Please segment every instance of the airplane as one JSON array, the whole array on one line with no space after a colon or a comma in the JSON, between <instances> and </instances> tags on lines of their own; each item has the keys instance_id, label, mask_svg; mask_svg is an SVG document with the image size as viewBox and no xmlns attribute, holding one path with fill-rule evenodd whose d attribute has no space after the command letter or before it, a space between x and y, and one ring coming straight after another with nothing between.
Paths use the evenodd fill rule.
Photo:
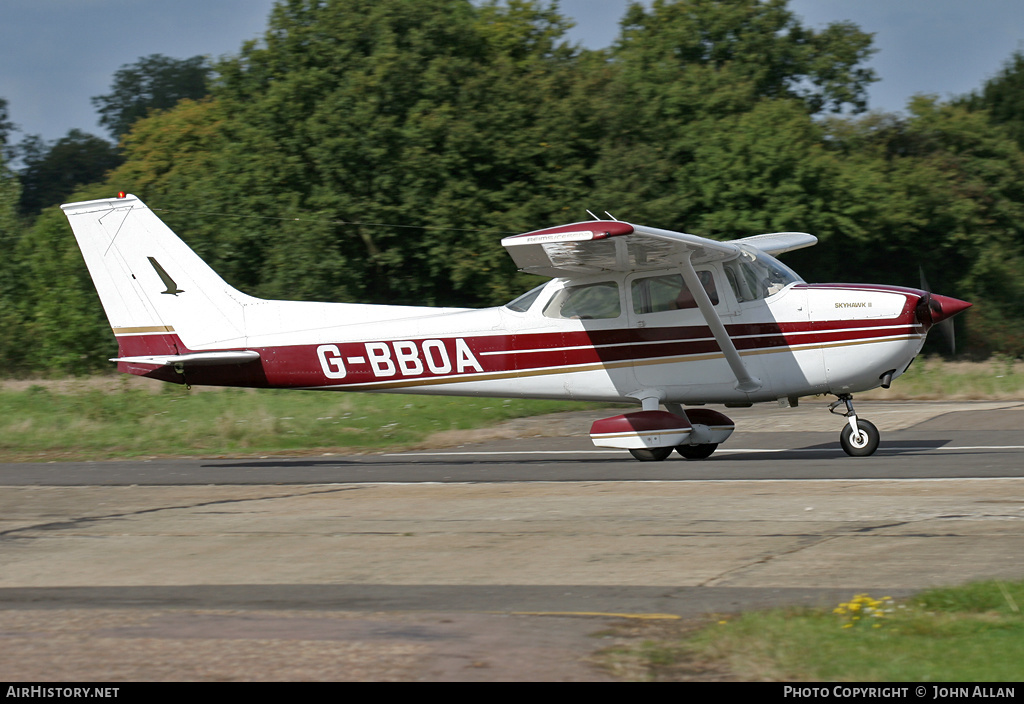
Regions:
<instances>
[{"instance_id":1,"label":"airplane","mask_svg":"<svg viewBox=\"0 0 1024 704\"><path fill-rule=\"evenodd\" d=\"M879 446L879 430L855 413L852 394L890 384L906 370L921 349L929 330L972 304L914 288L861 284L809 284L773 256L815 244L818 238L800 231L760 234L724 242L684 233L599 218L506 237L500 241L521 271L546 277L547 281L503 306L480 309L266 300L249 296L226 283L137 197L121 192L117 197L63 205L119 346L118 371L180 384L472 396L549 398L637 404L640 410L594 421L589 434L595 446L627 450L639 461L662 461L674 451L690 461L708 458L736 427L724 413L703 406L746 407L771 400L792 408L804 396L835 395L828 411L846 417L839 443L850 457L871 456Z\"/></svg>"}]
</instances>

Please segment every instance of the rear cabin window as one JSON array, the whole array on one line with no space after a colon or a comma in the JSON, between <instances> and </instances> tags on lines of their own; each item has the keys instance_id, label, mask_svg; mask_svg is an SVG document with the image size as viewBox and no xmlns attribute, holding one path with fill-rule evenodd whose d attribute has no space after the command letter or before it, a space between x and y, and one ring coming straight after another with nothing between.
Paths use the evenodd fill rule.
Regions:
<instances>
[{"instance_id":1,"label":"rear cabin window","mask_svg":"<svg viewBox=\"0 0 1024 704\"><path fill-rule=\"evenodd\" d=\"M631 283L631 291L633 310L635 314L647 314L667 311L697 308L697 303L680 274L665 275L636 279ZM718 305L719 299L712 272L707 270L697 271L697 275L713 305Z\"/></svg>"}]
</instances>

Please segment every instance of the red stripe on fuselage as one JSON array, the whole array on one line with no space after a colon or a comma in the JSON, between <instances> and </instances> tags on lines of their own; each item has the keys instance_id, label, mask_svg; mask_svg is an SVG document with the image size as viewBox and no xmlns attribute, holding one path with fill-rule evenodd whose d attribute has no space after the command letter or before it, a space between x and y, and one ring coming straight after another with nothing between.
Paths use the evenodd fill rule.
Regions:
<instances>
[{"instance_id":1,"label":"red stripe on fuselage","mask_svg":"<svg viewBox=\"0 0 1024 704\"><path fill-rule=\"evenodd\" d=\"M512 334L366 342L346 342L251 348L260 352L260 362L188 369L185 379L168 367L122 365L124 371L180 383L271 387L358 386L368 384L436 379L454 380L549 372L576 367L654 363L661 359L721 354L707 326L689 326L552 333ZM731 324L727 329L740 353L776 352L794 348L851 344L922 335L922 327L901 319L794 323ZM191 353L176 334L120 336L122 356Z\"/></svg>"},{"instance_id":2,"label":"red stripe on fuselage","mask_svg":"<svg viewBox=\"0 0 1024 704\"><path fill-rule=\"evenodd\" d=\"M443 383L587 369L657 363L722 354L707 325L488 335L471 335L372 342L346 342L249 348L260 352L260 362L188 369L185 379L168 367L120 364L120 370L180 383L265 387L336 387L412 383ZM855 344L923 336L925 330L914 316L914 307L925 292L910 288L857 284L797 284L794 288L817 290L851 290L903 294L907 299L900 314L893 318L778 323L774 322L731 324L725 327L741 354L780 352L805 347ZM141 334L118 335L121 356L142 356L156 354L185 354L195 351L186 347L176 333Z\"/></svg>"}]
</instances>

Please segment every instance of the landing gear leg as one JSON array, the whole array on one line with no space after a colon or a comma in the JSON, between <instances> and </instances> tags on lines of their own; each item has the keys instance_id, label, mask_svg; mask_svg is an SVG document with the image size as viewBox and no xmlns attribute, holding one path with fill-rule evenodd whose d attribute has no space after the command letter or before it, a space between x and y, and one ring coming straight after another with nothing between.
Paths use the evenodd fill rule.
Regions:
<instances>
[{"instance_id":1,"label":"landing gear leg","mask_svg":"<svg viewBox=\"0 0 1024 704\"><path fill-rule=\"evenodd\" d=\"M858 418L853 408L852 395L848 394L839 394L837 401L830 404L829 409L831 413L844 416L848 419L848 423L843 429L840 436L840 443L844 451L849 455L855 457L862 457L872 455L878 448L880 436L876 427L868 421ZM835 410L841 405L845 405L845 412Z\"/></svg>"}]
</instances>

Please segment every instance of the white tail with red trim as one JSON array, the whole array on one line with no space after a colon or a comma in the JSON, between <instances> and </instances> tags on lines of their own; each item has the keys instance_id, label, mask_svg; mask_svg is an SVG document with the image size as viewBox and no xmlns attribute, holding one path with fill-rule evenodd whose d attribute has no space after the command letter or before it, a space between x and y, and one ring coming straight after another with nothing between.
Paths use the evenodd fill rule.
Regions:
<instances>
[{"instance_id":1,"label":"white tail with red trim","mask_svg":"<svg viewBox=\"0 0 1024 704\"><path fill-rule=\"evenodd\" d=\"M245 345L244 303L256 300L230 286L135 196L129 195L123 198L106 199L63 205L96 287L108 319L115 333L128 335L149 332L175 332L191 349L238 347Z\"/></svg>"}]
</instances>

